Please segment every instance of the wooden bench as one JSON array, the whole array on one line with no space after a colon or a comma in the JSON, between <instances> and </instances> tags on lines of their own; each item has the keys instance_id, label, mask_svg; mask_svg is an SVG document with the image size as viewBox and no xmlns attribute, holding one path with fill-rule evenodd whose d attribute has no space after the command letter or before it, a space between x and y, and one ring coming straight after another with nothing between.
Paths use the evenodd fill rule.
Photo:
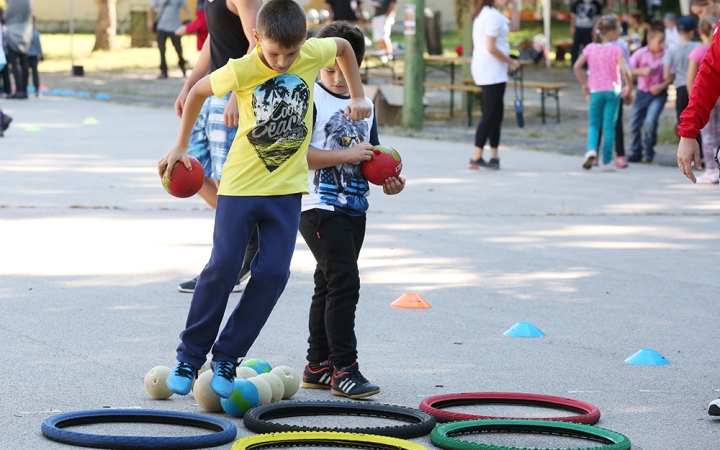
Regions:
<instances>
[{"instance_id":1,"label":"wooden bench","mask_svg":"<svg viewBox=\"0 0 720 450\"><path fill-rule=\"evenodd\" d=\"M538 89L540 93L541 103L541 111L542 123L546 124L546 115L545 100L548 98L553 98L556 102L556 117L558 124L560 121L560 115L559 96L560 90L568 87L568 84L563 82L545 82L521 80L519 82L520 93L521 97L523 96L522 89L526 87ZM464 79L462 84L469 85L474 85L474 81L471 79ZM509 80L507 90L512 90L512 81Z\"/></svg>"},{"instance_id":2,"label":"wooden bench","mask_svg":"<svg viewBox=\"0 0 720 450\"><path fill-rule=\"evenodd\" d=\"M555 47L556 51L555 62L558 63L565 61L565 54L570 52L571 48L573 44L573 39L563 39L561 40L557 40L552 42L550 46Z\"/></svg>"},{"instance_id":3,"label":"wooden bench","mask_svg":"<svg viewBox=\"0 0 720 450\"><path fill-rule=\"evenodd\" d=\"M467 103L468 126L472 126L472 114L473 98L478 97L482 95L482 89L480 86L464 84L463 85L455 84L450 84L434 82L424 82L423 85L426 89L434 89L456 91L467 93ZM397 85L402 85L404 84L402 79L392 80L392 84ZM451 111L451 117L452 115L452 109Z\"/></svg>"}]
</instances>

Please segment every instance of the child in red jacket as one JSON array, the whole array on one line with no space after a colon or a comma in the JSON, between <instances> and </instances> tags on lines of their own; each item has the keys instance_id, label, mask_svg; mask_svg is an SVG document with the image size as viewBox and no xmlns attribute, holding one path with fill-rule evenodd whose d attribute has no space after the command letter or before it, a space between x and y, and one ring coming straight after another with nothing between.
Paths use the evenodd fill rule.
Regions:
<instances>
[{"instance_id":1,"label":"child in red jacket","mask_svg":"<svg viewBox=\"0 0 720 450\"><path fill-rule=\"evenodd\" d=\"M678 164L682 173L695 184L696 180L691 167L693 160L696 168L701 169L700 150L696 139L700 131L708 122L710 115L720 96L720 49L719 36L717 32L713 36L712 42L705 57L702 61L693 85L690 95L688 107L684 110L680 117L680 124L678 128L680 139L677 156Z\"/></svg>"}]
</instances>

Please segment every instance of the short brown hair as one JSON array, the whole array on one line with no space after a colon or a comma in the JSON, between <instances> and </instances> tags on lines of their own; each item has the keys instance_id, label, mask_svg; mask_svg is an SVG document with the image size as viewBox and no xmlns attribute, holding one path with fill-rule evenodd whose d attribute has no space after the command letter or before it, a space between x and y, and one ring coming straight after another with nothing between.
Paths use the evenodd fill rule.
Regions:
<instances>
[{"instance_id":1,"label":"short brown hair","mask_svg":"<svg viewBox=\"0 0 720 450\"><path fill-rule=\"evenodd\" d=\"M647 31L646 37L649 38L656 35L657 34L665 34L665 29L663 25L661 24L652 24L650 28Z\"/></svg>"},{"instance_id":2,"label":"short brown hair","mask_svg":"<svg viewBox=\"0 0 720 450\"><path fill-rule=\"evenodd\" d=\"M306 18L305 13L301 6L294 0L269 0L267 3L263 4L258 12L256 20L256 28L260 37L276 43L285 48L292 48L302 43L307 35Z\"/></svg>"},{"instance_id":3,"label":"short brown hair","mask_svg":"<svg viewBox=\"0 0 720 450\"><path fill-rule=\"evenodd\" d=\"M335 21L325 26L317 33L316 37L321 38L329 38L333 37L342 38L349 42L355 54L359 67L362 63L365 52L365 36L359 28L344 21Z\"/></svg>"}]
</instances>

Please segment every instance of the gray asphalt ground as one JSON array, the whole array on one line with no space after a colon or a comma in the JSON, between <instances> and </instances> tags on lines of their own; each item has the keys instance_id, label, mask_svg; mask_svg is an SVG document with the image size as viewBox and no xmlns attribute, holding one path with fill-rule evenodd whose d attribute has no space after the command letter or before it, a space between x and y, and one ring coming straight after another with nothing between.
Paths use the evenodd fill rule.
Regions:
<instances>
[{"instance_id":1,"label":"gray asphalt ground","mask_svg":"<svg viewBox=\"0 0 720 450\"><path fill-rule=\"evenodd\" d=\"M720 391L718 274L718 186L694 186L674 168L638 164L617 173L581 170L581 157L503 147L501 172L471 172L465 167L470 154L469 144L380 136L403 154L406 191L392 198L374 188L368 218L368 231L360 262L363 287L356 321L362 372L383 390L369 401L415 407L428 395L480 391L526 392L570 397L598 405L603 415L598 425L628 435L635 449L717 449L720 423L706 414L707 405ZM144 391L143 376L155 365L171 366L191 296L176 292L176 284L197 275L209 257L213 214L200 199L175 199L164 192L153 166L175 138L178 122L171 110L53 97L1 104L16 120L0 143L0 255L0 354L4 367L0 389L0 449L63 449L71 447L46 440L39 431L42 421L54 413L107 407L202 412L191 396L154 401ZM288 286L249 355L301 370L304 364L307 312L312 289L313 257L299 237ZM484 442L563 447L583 444L569 439L490 436ZM194 433L160 426L97 425L94 432L155 434ZM624 360L642 348L654 348L672 362L668 367L627 365ZM547 334L543 339L506 338L502 333L520 321L530 321ZM427 310L392 309L390 303L405 292L416 292L433 305ZM535 417L543 412L533 408L462 407L483 414L514 414ZM331 399L328 392L299 390L294 400ZM315 423L346 426L358 420L322 417ZM237 419L239 438L250 434ZM87 117L97 118L98 125L82 125ZM227 308L233 308L240 296L234 293ZM427 437L415 440L431 447Z\"/></svg>"}]
</instances>

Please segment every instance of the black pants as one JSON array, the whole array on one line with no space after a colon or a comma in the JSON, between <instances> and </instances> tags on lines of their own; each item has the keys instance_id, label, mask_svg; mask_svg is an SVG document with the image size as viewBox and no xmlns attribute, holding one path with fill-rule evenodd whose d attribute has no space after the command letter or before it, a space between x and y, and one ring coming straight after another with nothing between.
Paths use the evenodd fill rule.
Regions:
<instances>
[{"instance_id":1,"label":"black pants","mask_svg":"<svg viewBox=\"0 0 720 450\"><path fill-rule=\"evenodd\" d=\"M181 37L174 34L174 32L170 32L159 30L156 33L159 52L160 52L161 61L160 68L162 75L167 76L168 70L165 54L166 50L166 39L169 37L174 48L178 56L179 61L179 65L184 75L186 62L183 57L181 42Z\"/></svg>"},{"instance_id":2,"label":"black pants","mask_svg":"<svg viewBox=\"0 0 720 450\"><path fill-rule=\"evenodd\" d=\"M36 94L38 94L40 85L39 79L38 68L38 56L27 56L28 66L28 72L26 72L26 77L24 80L24 84L27 89L29 78L29 72L32 71L32 75L33 85L36 90Z\"/></svg>"},{"instance_id":3,"label":"black pants","mask_svg":"<svg viewBox=\"0 0 720 450\"><path fill-rule=\"evenodd\" d=\"M475 145L482 149L488 140L492 148L497 148L499 144L504 111L504 95L506 87L506 82L495 84L482 86L482 118L476 130Z\"/></svg>"},{"instance_id":4,"label":"black pants","mask_svg":"<svg viewBox=\"0 0 720 450\"><path fill-rule=\"evenodd\" d=\"M12 85L10 79L10 69L8 65L5 65L5 66L0 73L2 77L3 88L3 92L9 96L12 92Z\"/></svg>"},{"instance_id":5,"label":"black pants","mask_svg":"<svg viewBox=\"0 0 720 450\"><path fill-rule=\"evenodd\" d=\"M581 49L592 42L592 28L576 28L575 33L573 37L573 43L571 49L571 64L574 65L579 56Z\"/></svg>"},{"instance_id":6,"label":"black pants","mask_svg":"<svg viewBox=\"0 0 720 450\"><path fill-rule=\"evenodd\" d=\"M27 55L16 51L9 47L7 57L8 63L11 67L11 69L15 83L16 89L16 94L27 94L27 87L25 83L28 76L28 64Z\"/></svg>"},{"instance_id":7,"label":"black pants","mask_svg":"<svg viewBox=\"0 0 720 450\"><path fill-rule=\"evenodd\" d=\"M309 314L308 362L321 362L329 359L337 367L350 365L357 360L357 342L354 329L356 308L359 297L360 282L357 261L364 239L366 223L366 215L356 217L340 212L313 209L302 213L299 228L300 232L307 243L317 262L314 278L315 287Z\"/></svg>"},{"instance_id":8,"label":"black pants","mask_svg":"<svg viewBox=\"0 0 720 450\"><path fill-rule=\"evenodd\" d=\"M677 123L680 124L680 116L687 107L689 103L689 94L686 86L676 87L676 111ZM702 148L702 138L699 132L696 139L700 149ZM704 154L701 150L701 159L703 159Z\"/></svg>"},{"instance_id":9,"label":"black pants","mask_svg":"<svg viewBox=\"0 0 720 450\"><path fill-rule=\"evenodd\" d=\"M624 139L623 108L623 103L621 99L618 114L618 118L616 122L615 129L615 152L618 157L624 157L625 155ZM602 133L602 129L600 129L598 143L596 148L601 149Z\"/></svg>"}]
</instances>

